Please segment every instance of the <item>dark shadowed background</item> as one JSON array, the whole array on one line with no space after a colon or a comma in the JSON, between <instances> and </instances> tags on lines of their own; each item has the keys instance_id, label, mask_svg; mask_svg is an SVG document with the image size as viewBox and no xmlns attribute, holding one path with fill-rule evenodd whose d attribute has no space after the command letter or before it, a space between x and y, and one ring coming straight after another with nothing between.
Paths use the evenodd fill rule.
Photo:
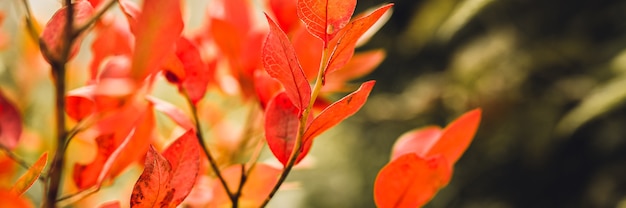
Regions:
<instances>
[{"instance_id":1,"label":"dark shadowed background","mask_svg":"<svg viewBox=\"0 0 626 208\"><path fill-rule=\"evenodd\" d=\"M363 49L384 48L388 51L386 59L374 73L364 79L375 79L379 82L365 107L340 128L324 135L314 147L318 169L298 171L293 178L302 179L306 193L304 207L374 207L372 196L373 182L379 169L388 162L391 147L398 136L411 129L430 124L445 125L464 112L477 107L483 108L483 120L473 143L455 167L453 179L426 207L626 207L626 82L626 1L601 1L475 0L395 0L394 14L389 21ZM359 0L357 12L386 2L375 0ZM285 193L284 198L295 197Z\"/></svg>"}]
</instances>

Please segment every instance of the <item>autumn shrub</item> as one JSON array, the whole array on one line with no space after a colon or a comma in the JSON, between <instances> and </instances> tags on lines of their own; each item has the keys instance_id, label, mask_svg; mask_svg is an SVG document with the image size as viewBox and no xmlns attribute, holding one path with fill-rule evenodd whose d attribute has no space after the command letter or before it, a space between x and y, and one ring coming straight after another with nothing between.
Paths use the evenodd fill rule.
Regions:
<instances>
[{"instance_id":1,"label":"autumn shrub","mask_svg":"<svg viewBox=\"0 0 626 208\"><path fill-rule=\"evenodd\" d=\"M137 207L264 207L277 192L293 168L304 160L318 136L357 112L366 102L376 82L369 81L356 85L350 81L368 74L385 58L383 49L355 53L355 49L369 39L391 13L392 3L352 16L357 0L269 0L265 1L233 0L213 0L203 22L196 31L187 32L183 17L188 11L181 0L146 0L138 4L129 0L66 0L45 25L40 25L31 12L29 2L24 0L20 5L25 11L23 28L36 50L24 50L24 61L44 62L53 84L53 136L32 136L23 126L26 119L16 103L24 103L12 88L4 84L0 98L0 146L3 152L0 162L3 185L0 189L2 207L32 207L34 203L47 207L67 206ZM464 114L445 128L433 126L416 129L403 135L393 148L390 162L379 172L373 192L378 207L419 207L426 203L450 181L454 164L469 145L478 127L482 111L477 109ZM24 160L18 150L34 140L52 141L52 148L38 148L40 158L34 162ZM89 196L117 183L125 184L128 177L134 178L112 201L94 201ZM234 108L245 109L244 121L233 122L224 114ZM265 144L278 162L274 164L258 160ZM157 90L165 84L174 87L178 92L163 97ZM37 182L41 183L42 197L24 194ZM82 65L72 62L81 53L89 54L89 65ZM142 170L140 175L124 175L132 168ZM0 36L0 42L19 45L5 36ZM84 80L78 87L68 87L75 79ZM348 94L337 100L331 99L338 94ZM25 67L13 70L21 71L30 70ZM27 171L13 167L17 164Z\"/></svg>"}]
</instances>

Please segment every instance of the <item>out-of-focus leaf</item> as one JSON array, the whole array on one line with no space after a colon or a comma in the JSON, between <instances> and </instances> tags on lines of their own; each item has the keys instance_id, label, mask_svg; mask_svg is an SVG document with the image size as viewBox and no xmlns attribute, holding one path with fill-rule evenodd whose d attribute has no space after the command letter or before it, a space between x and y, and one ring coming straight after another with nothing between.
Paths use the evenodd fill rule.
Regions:
<instances>
[{"instance_id":1,"label":"out-of-focus leaf","mask_svg":"<svg viewBox=\"0 0 626 208\"><path fill-rule=\"evenodd\" d=\"M189 130L180 137L163 152L163 155L159 154L151 145L146 157L144 170L134 187L131 199L131 207L152 207L156 206L163 207L174 207L180 204L190 192L196 180L199 171L200 159L200 150L193 130Z\"/></svg>"},{"instance_id":2,"label":"out-of-focus leaf","mask_svg":"<svg viewBox=\"0 0 626 208\"><path fill-rule=\"evenodd\" d=\"M16 107L7 99L0 90L0 144L10 150L14 149L18 144L23 128L22 123L22 119L20 114Z\"/></svg>"},{"instance_id":3,"label":"out-of-focus leaf","mask_svg":"<svg viewBox=\"0 0 626 208\"><path fill-rule=\"evenodd\" d=\"M266 164L260 163L255 165L253 169L246 176L246 181L243 187L239 201L241 207L258 207L261 205L276 183L281 172L282 171ZM237 190L238 187L241 181L242 169L242 165L233 165L223 170L222 174L228 185L230 190ZM213 183L213 191L214 197L208 207L232 207L231 202L224 189L221 183Z\"/></svg>"},{"instance_id":4,"label":"out-of-focus leaf","mask_svg":"<svg viewBox=\"0 0 626 208\"><path fill-rule=\"evenodd\" d=\"M170 207L170 203L172 199L175 189L171 187L169 182L172 169L170 164L165 157L164 157L155 150L151 145L146 156L144 169L141 175L135 184L130 201L130 207Z\"/></svg>"},{"instance_id":5,"label":"out-of-focus leaf","mask_svg":"<svg viewBox=\"0 0 626 208\"><path fill-rule=\"evenodd\" d=\"M163 155L167 160L171 166L171 175L169 180L167 181L174 190L171 200L169 204L174 206L179 204L187 197L196 181L198 175L200 164L200 149L195 132L194 130L189 130L181 136L164 151Z\"/></svg>"},{"instance_id":6,"label":"out-of-focus leaf","mask_svg":"<svg viewBox=\"0 0 626 208\"><path fill-rule=\"evenodd\" d=\"M130 56L132 53L132 44L133 38L127 26L123 24L117 19L111 19L110 21L102 20L97 22L95 28L95 34L91 49L93 58L90 64L90 81L93 81L97 79L98 71L102 62L109 56L120 55L125 55Z\"/></svg>"},{"instance_id":7,"label":"out-of-focus leaf","mask_svg":"<svg viewBox=\"0 0 626 208\"><path fill-rule=\"evenodd\" d=\"M439 40L444 41L448 41L458 31L469 21L475 16L481 12L481 10L494 1L492 0L467 0L465 1L461 1L448 17L441 25L437 33Z\"/></svg>"},{"instance_id":8,"label":"out-of-focus leaf","mask_svg":"<svg viewBox=\"0 0 626 208\"><path fill-rule=\"evenodd\" d=\"M299 120L298 118L299 110L290 100L285 92L281 92L274 97L268 104L265 114L265 134L268 146L276 158L284 165L287 163L292 152L299 127Z\"/></svg>"},{"instance_id":9,"label":"out-of-focus leaf","mask_svg":"<svg viewBox=\"0 0 626 208\"><path fill-rule=\"evenodd\" d=\"M121 208L121 206L120 202L116 200L117 201L111 201L103 203L98 206L100 208Z\"/></svg>"},{"instance_id":10,"label":"out-of-focus leaf","mask_svg":"<svg viewBox=\"0 0 626 208\"><path fill-rule=\"evenodd\" d=\"M10 191L4 190L0 190L0 199L2 199L0 203L1 204L3 208L33 208L34 206L28 201L26 199L15 194Z\"/></svg>"},{"instance_id":11,"label":"out-of-focus leaf","mask_svg":"<svg viewBox=\"0 0 626 208\"><path fill-rule=\"evenodd\" d=\"M134 34L136 35L137 27L137 21L141 13L141 11L138 5L134 2L130 0L119 0L119 5L121 10L124 14L128 22L130 31Z\"/></svg>"},{"instance_id":12,"label":"out-of-focus leaf","mask_svg":"<svg viewBox=\"0 0 626 208\"><path fill-rule=\"evenodd\" d=\"M352 15L356 6L356 0L298 0L297 9L297 14L306 26L310 33L319 38L323 41L325 45L336 35L338 31L345 27Z\"/></svg>"},{"instance_id":13,"label":"out-of-focus leaf","mask_svg":"<svg viewBox=\"0 0 626 208\"><path fill-rule=\"evenodd\" d=\"M594 119L599 116L611 111L622 104L626 101L626 79L626 75L622 75L597 88L589 95L584 98L580 104L565 115L558 123L555 130L558 135L563 136L571 134L578 128L584 124Z\"/></svg>"},{"instance_id":14,"label":"out-of-focus leaf","mask_svg":"<svg viewBox=\"0 0 626 208\"><path fill-rule=\"evenodd\" d=\"M428 150L427 156L442 154L450 165L455 164L469 146L477 130L480 123L482 111L481 109L475 109L462 115L447 126L443 131L440 139Z\"/></svg>"},{"instance_id":15,"label":"out-of-focus leaf","mask_svg":"<svg viewBox=\"0 0 626 208\"><path fill-rule=\"evenodd\" d=\"M385 14L394 4L387 4L374 11L370 14L352 21L344 28L339 31L336 38L332 40L329 44L334 49L328 63L327 69L325 73L327 74L341 68L352 58L357 42L361 36Z\"/></svg>"},{"instance_id":16,"label":"out-of-focus leaf","mask_svg":"<svg viewBox=\"0 0 626 208\"><path fill-rule=\"evenodd\" d=\"M176 106L163 100L157 98L152 96L147 96L146 99L153 104L155 109L165 114L177 124L181 127L186 130L193 129L195 130L195 125L189 117L180 109Z\"/></svg>"},{"instance_id":17,"label":"out-of-focus leaf","mask_svg":"<svg viewBox=\"0 0 626 208\"><path fill-rule=\"evenodd\" d=\"M282 85L276 80L272 78L268 75L266 71L262 70L258 70L255 72L254 81L255 89L257 96L262 108L265 109L270 99L274 97L277 93L281 91Z\"/></svg>"},{"instance_id":18,"label":"out-of-focus leaf","mask_svg":"<svg viewBox=\"0 0 626 208\"><path fill-rule=\"evenodd\" d=\"M305 75L310 82L312 82L316 79L320 66L322 55L321 51L323 50L323 41L309 33L304 27L300 27L293 31L291 39L296 53Z\"/></svg>"},{"instance_id":19,"label":"out-of-focus leaf","mask_svg":"<svg viewBox=\"0 0 626 208\"><path fill-rule=\"evenodd\" d=\"M11 189L11 192L16 194L16 195L20 196L26 192L34 183L38 179L41 174L47 163L48 156L47 152L44 152L40 157L17 181Z\"/></svg>"},{"instance_id":20,"label":"out-of-focus leaf","mask_svg":"<svg viewBox=\"0 0 626 208\"><path fill-rule=\"evenodd\" d=\"M293 29L297 27L299 23L299 19L297 13L297 1L291 0L269 0L269 7L274 15L275 19L282 30L289 34Z\"/></svg>"},{"instance_id":21,"label":"out-of-focus leaf","mask_svg":"<svg viewBox=\"0 0 626 208\"><path fill-rule=\"evenodd\" d=\"M409 208L420 207L427 203L437 192L440 188L448 184L451 176L451 170L445 159L440 155L425 159L420 157L413 153L409 153L399 157L382 168L378 175L374 184L374 199L377 206L381 208Z\"/></svg>"},{"instance_id":22,"label":"out-of-focus leaf","mask_svg":"<svg viewBox=\"0 0 626 208\"><path fill-rule=\"evenodd\" d=\"M73 120L79 121L88 116L92 114L96 111L95 96L95 92L96 86L92 85L88 85L69 91L66 96L66 112L70 118L75 119Z\"/></svg>"},{"instance_id":23,"label":"out-of-focus leaf","mask_svg":"<svg viewBox=\"0 0 626 208\"><path fill-rule=\"evenodd\" d=\"M176 55L182 63L184 69L185 75L184 79L181 80L182 82L179 87L181 91L184 90L194 104L200 101L205 95L210 77L209 72L209 66L202 61L199 50L191 41L186 38L182 37L177 41L176 48Z\"/></svg>"},{"instance_id":24,"label":"out-of-focus leaf","mask_svg":"<svg viewBox=\"0 0 626 208\"><path fill-rule=\"evenodd\" d=\"M144 1L141 12L137 19L137 23L135 33L136 37L135 40L134 54L132 60L132 77L136 82L140 82L150 74L154 73L165 62L163 62L174 50L175 43L178 40L184 25L181 14L180 0L151 0L149 1Z\"/></svg>"},{"instance_id":25,"label":"out-of-focus leaf","mask_svg":"<svg viewBox=\"0 0 626 208\"><path fill-rule=\"evenodd\" d=\"M295 51L292 45L284 32L267 16L266 17L270 27L270 32L263 47L263 55L262 53L264 67L270 76L277 79L282 83L287 95L293 104L301 111L309 104L311 93L311 88L298 61Z\"/></svg>"},{"instance_id":26,"label":"out-of-focus leaf","mask_svg":"<svg viewBox=\"0 0 626 208\"><path fill-rule=\"evenodd\" d=\"M43 53L45 60L50 63L61 58L63 52L66 45L66 36L65 29L67 18L67 7L63 7L54 14L46 25L41 35L41 41L47 46L48 53ZM80 1L72 4L74 17L74 25L83 25L90 18L94 10L91 4L87 1ZM73 43L68 57L66 58L70 59L77 54L81 41L81 37Z\"/></svg>"},{"instance_id":27,"label":"out-of-focus leaf","mask_svg":"<svg viewBox=\"0 0 626 208\"><path fill-rule=\"evenodd\" d=\"M128 165L142 157L145 153L152 139L152 135L154 126L154 115L151 107L130 105L100 120L96 125L100 134L96 137L97 151L96 158L90 163L85 165L75 164L73 174L73 178L77 186L82 189L94 186L98 186L103 182L108 179L114 178L122 172Z\"/></svg>"},{"instance_id":28,"label":"out-of-focus leaf","mask_svg":"<svg viewBox=\"0 0 626 208\"><path fill-rule=\"evenodd\" d=\"M340 69L339 69L326 76L325 84L321 90L327 92L346 91L351 88L346 86L347 81L362 77L368 74L376 68L384 59L386 55L384 50L380 49L379 50L375 50L358 53L353 56L347 64Z\"/></svg>"},{"instance_id":29,"label":"out-of-focus leaf","mask_svg":"<svg viewBox=\"0 0 626 208\"><path fill-rule=\"evenodd\" d=\"M370 81L363 83L359 89L332 104L322 111L311 123L307 128L304 135L304 142L314 139L317 136L344 120L358 111L365 103L371 91L375 84L375 81Z\"/></svg>"},{"instance_id":30,"label":"out-of-focus leaf","mask_svg":"<svg viewBox=\"0 0 626 208\"><path fill-rule=\"evenodd\" d=\"M421 157L425 157L428 152L435 144L440 138L443 132L443 130L438 126L429 126L407 132L400 136L393 146L391 158L392 161L401 156L410 153L414 153Z\"/></svg>"}]
</instances>

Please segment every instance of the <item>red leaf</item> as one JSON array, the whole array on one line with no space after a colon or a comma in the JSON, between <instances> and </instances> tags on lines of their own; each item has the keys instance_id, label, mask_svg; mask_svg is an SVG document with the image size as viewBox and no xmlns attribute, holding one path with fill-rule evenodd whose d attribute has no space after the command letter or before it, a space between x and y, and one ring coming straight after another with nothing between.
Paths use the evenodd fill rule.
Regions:
<instances>
[{"instance_id":1,"label":"red leaf","mask_svg":"<svg viewBox=\"0 0 626 208\"><path fill-rule=\"evenodd\" d=\"M323 42L318 38L309 33L304 27L299 27L293 34L291 39L296 52L297 57L299 57L299 61L306 76L310 81L314 81L318 73L322 56Z\"/></svg>"},{"instance_id":2,"label":"red leaf","mask_svg":"<svg viewBox=\"0 0 626 208\"><path fill-rule=\"evenodd\" d=\"M159 69L165 59L173 52L174 46L180 35L184 25L181 14L180 0L151 0L143 2L142 12L137 19L135 44L134 51L134 55L132 59L132 76L135 81L142 81L145 77Z\"/></svg>"},{"instance_id":3,"label":"red leaf","mask_svg":"<svg viewBox=\"0 0 626 208\"><path fill-rule=\"evenodd\" d=\"M19 196L23 194L33 185L35 181L37 181L41 173L45 167L47 163L48 156L47 152L44 152L40 157L27 171L27 172L22 175L11 189L11 192Z\"/></svg>"},{"instance_id":4,"label":"red leaf","mask_svg":"<svg viewBox=\"0 0 626 208\"><path fill-rule=\"evenodd\" d=\"M151 145L145 159L145 168L134 186L130 202L130 207L170 207L170 203L174 195L175 189L171 187L169 182L171 175L172 167L165 157L164 157L155 150Z\"/></svg>"},{"instance_id":5,"label":"red leaf","mask_svg":"<svg viewBox=\"0 0 626 208\"><path fill-rule=\"evenodd\" d=\"M290 100L299 110L303 110L309 103L311 95L311 89L309 84L299 63L294 49L286 35L267 15L266 17L270 26L270 32L263 47L263 55L262 53L264 67L270 76L280 81L283 85Z\"/></svg>"},{"instance_id":6,"label":"red leaf","mask_svg":"<svg viewBox=\"0 0 626 208\"><path fill-rule=\"evenodd\" d=\"M95 92L96 86L92 85L88 85L69 91L66 96L66 112L70 118L75 119L73 120L79 121L92 114L96 111L95 96Z\"/></svg>"},{"instance_id":7,"label":"red leaf","mask_svg":"<svg viewBox=\"0 0 626 208\"><path fill-rule=\"evenodd\" d=\"M443 130L441 138L436 143L428 152L427 155L429 156L441 154L445 157L450 164L455 164L469 146L479 126L481 118L481 109L475 109L464 114L451 123Z\"/></svg>"},{"instance_id":8,"label":"red leaf","mask_svg":"<svg viewBox=\"0 0 626 208\"><path fill-rule=\"evenodd\" d=\"M132 33L136 35L137 27L137 21L141 13L139 6L134 2L129 0L119 0L119 5L121 10L124 14L128 22L129 28Z\"/></svg>"},{"instance_id":9,"label":"red leaf","mask_svg":"<svg viewBox=\"0 0 626 208\"><path fill-rule=\"evenodd\" d=\"M299 109L292 104L285 92L281 92L274 97L268 104L265 114L265 134L268 145L275 157L284 165L288 162L290 156L293 148L299 127L299 118L298 120Z\"/></svg>"},{"instance_id":10,"label":"red leaf","mask_svg":"<svg viewBox=\"0 0 626 208\"><path fill-rule=\"evenodd\" d=\"M451 170L445 159L439 155L428 159L424 159L414 154L406 154L387 164L379 173L374 184L374 197L376 205L381 208L409 208L420 207L427 203L436 193L440 188L444 186L449 182L451 175Z\"/></svg>"},{"instance_id":11,"label":"red leaf","mask_svg":"<svg viewBox=\"0 0 626 208\"><path fill-rule=\"evenodd\" d=\"M256 70L254 76L254 81L255 89L257 96L262 108L265 109L270 99L274 97L277 93L281 91L282 85L276 80L272 78L268 75L266 71L260 70Z\"/></svg>"},{"instance_id":12,"label":"red leaf","mask_svg":"<svg viewBox=\"0 0 626 208\"><path fill-rule=\"evenodd\" d=\"M334 48L333 52L328 64L328 67L325 73L327 74L343 67L352 57L354 53L354 49L359 38L387 12L394 4L388 4L376 10L367 16L354 20L351 22L337 34L337 37L330 42L329 45Z\"/></svg>"},{"instance_id":13,"label":"red leaf","mask_svg":"<svg viewBox=\"0 0 626 208\"><path fill-rule=\"evenodd\" d=\"M341 29L348 23L353 13L356 6L356 0L298 0L297 7L297 13L301 20L303 21L310 33L323 40L324 44L328 43L337 33Z\"/></svg>"},{"instance_id":14,"label":"red leaf","mask_svg":"<svg viewBox=\"0 0 626 208\"><path fill-rule=\"evenodd\" d=\"M293 0L269 0L269 7L271 10L281 29L287 33L290 33L293 29L297 27L299 23L299 19L297 13L297 1Z\"/></svg>"},{"instance_id":15,"label":"red leaf","mask_svg":"<svg viewBox=\"0 0 626 208\"><path fill-rule=\"evenodd\" d=\"M66 35L65 30L67 18L67 7L63 7L54 14L46 25L41 36L41 40L46 46L49 53L48 54L44 53L44 57L49 63L60 59L64 50ZM87 1L80 1L72 4L74 15L74 23L73 27L84 24L91 16L94 10L91 4ZM71 59L78 51L82 37L73 42L68 59Z\"/></svg>"},{"instance_id":16,"label":"red leaf","mask_svg":"<svg viewBox=\"0 0 626 208\"><path fill-rule=\"evenodd\" d=\"M195 104L203 98L206 92L209 80L209 66L202 61L199 50L191 41L186 38L182 37L177 41L176 48L176 55L183 65L185 76L179 88L181 91L184 90L191 100Z\"/></svg>"},{"instance_id":17,"label":"red leaf","mask_svg":"<svg viewBox=\"0 0 626 208\"><path fill-rule=\"evenodd\" d=\"M95 35L91 49L93 57L92 61L90 65L91 75L90 80L92 81L96 80L101 63L109 56L120 55L125 55L130 56L132 53L132 42L134 37L132 37L127 25L125 25L117 19L113 19L110 21L102 20L97 22L95 28Z\"/></svg>"},{"instance_id":18,"label":"red leaf","mask_svg":"<svg viewBox=\"0 0 626 208\"><path fill-rule=\"evenodd\" d=\"M428 126L407 132L400 136L393 146L391 158L392 161L401 156L410 153L414 153L421 157L426 157L429 150L437 143L443 132L443 130L438 126Z\"/></svg>"},{"instance_id":19,"label":"red leaf","mask_svg":"<svg viewBox=\"0 0 626 208\"><path fill-rule=\"evenodd\" d=\"M249 171L239 199L240 207L258 207L261 205L276 183L281 170L275 168L263 163L260 163L255 165L253 170ZM242 169L242 165L233 165L223 170L222 174L228 185L230 190L237 190L238 187L241 181ZM208 207L230 207L232 206L231 202L224 189L221 183L216 182L213 186L213 198Z\"/></svg>"},{"instance_id":20,"label":"red leaf","mask_svg":"<svg viewBox=\"0 0 626 208\"><path fill-rule=\"evenodd\" d=\"M131 199L131 207L153 207L157 205L161 207L173 207L178 205L186 198L195 183L199 171L200 159L200 150L193 130L189 130L179 138L164 151L162 156L151 146L145 161L145 169L135 185Z\"/></svg>"},{"instance_id":21,"label":"red leaf","mask_svg":"<svg viewBox=\"0 0 626 208\"><path fill-rule=\"evenodd\" d=\"M14 149L17 146L23 129L21 116L18 110L4 95L0 90L0 144L10 150Z\"/></svg>"},{"instance_id":22,"label":"red leaf","mask_svg":"<svg viewBox=\"0 0 626 208\"><path fill-rule=\"evenodd\" d=\"M345 119L358 111L365 103L376 81L369 81L362 84L360 88L329 106L321 112L319 116L316 117L308 127L304 135L304 142L311 140L325 131L338 124Z\"/></svg>"},{"instance_id":23,"label":"red leaf","mask_svg":"<svg viewBox=\"0 0 626 208\"><path fill-rule=\"evenodd\" d=\"M178 205L187 197L196 181L198 175L200 164L200 147L194 130L189 130L181 136L164 151L163 155L169 162L171 166L171 177L169 181L171 187L175 189L174 195L170 204L174 205Z\"/></svg>"},{"instance_id":24,"label":"red leaf","mask_svg":"<svg viewBox=\"0 0 626 208\"><path fill-rule=\"evenodd\" d=\"M191 129L195 130L195 125L189 117L180 109L176 106L163 100L157 98L152 96L147 96L146 99L153 104L155 109L165 114L177 124L184 129L187 130Z\"/></svg>"}]
</instances>

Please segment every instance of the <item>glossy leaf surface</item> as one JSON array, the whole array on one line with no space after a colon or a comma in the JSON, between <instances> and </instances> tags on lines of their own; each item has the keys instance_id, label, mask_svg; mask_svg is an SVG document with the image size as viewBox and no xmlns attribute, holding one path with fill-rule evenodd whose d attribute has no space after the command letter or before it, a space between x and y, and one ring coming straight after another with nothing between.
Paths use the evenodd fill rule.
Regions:
<instances>
[{"instance_id":1,"label":"glossy leaf surface","mask_svg":"<svg viewBox=\"0 0 626 208\"><path fill-rule=\"evenodd\" d=\"M270 32L263 47L263 55L262 53L263 65L270 76L280 81L285 89L288 97L291 101L298 109L302 110L309 104L311 93L311 88L298 61L294 48L285 34L267 15L266 17L270 26Z\"/></svg>"},{"instance_id":2,"label":"glossy leaf surface","mask_svg":"<svg viewBox=\"0 0 626 208\"><path fill-rule=\"evenodd\" d=\"M21 195L25 193L39 178L41 174L47 163L48 155L45 151L36 162L20 177L11 189L11 192L17 195Z\"/></svg>"}]
</instances>

